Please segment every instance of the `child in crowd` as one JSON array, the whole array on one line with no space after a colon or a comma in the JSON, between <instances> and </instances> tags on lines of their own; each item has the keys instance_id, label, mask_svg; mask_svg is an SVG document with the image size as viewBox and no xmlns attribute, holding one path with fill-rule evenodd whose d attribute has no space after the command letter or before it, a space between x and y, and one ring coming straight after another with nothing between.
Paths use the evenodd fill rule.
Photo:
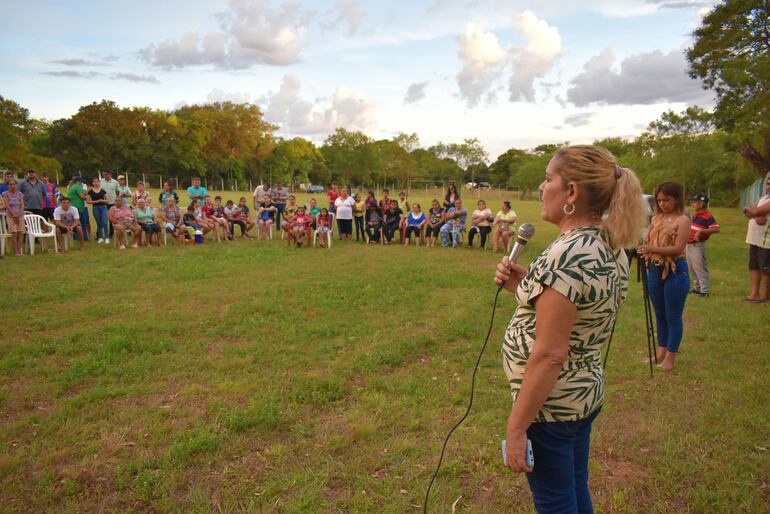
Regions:
<instances>
[{"instance_id":1,"label":"child in crowd","mask_svg":"<svg viewBox=\"0 0 770 514\"><path fill-rule=\"evenodd\" d=\"M379 242L381 233L383 220L375 200L374 204L369 203L366 215L366 231L369 244L375 244Z\"/></svg>"},{"instance_id":2,"label":"child in crowd","mask_svg":"<svg viewBox=\"0 0 770 514\"><path fill-rule=\"evenodd\" d=\"M310 226L311 220L310 216L306 214L304 206L298 206L290 225L288 225L289 233L288 241L290 246L292 238L293 240L294 238L297 248L300 248L308 234Z\"/></svg>"},{"instance_id":3,"label":"child in crowd","mask_svg":"<svg viewBox=\"0 0 770 514\"><path fill-rule=\"evenodd\" d=\"M275 214L277 209L269 196L265 196L262 205L257 211L258 229L258 239L271 239L271 228L275 220Z\"/></svg>"},{"instance_id":4,"label":"child in crowd","mask_svg":"<svg viewBox=\"0 0 770 514\"><path fill-rule=\"evenodd\" d=\"M195 215L195 208L193 204L189 204L187 208L185 214L183 215L184 235L185 240L190 241L194 241L195 230L199 230L203 227L197 222Z\"/></svg>"},{"instance_id":5,"label":"child in crowd","mask_svg":"<svg viewBox=\"0 0 770 514\"><path fill-rule=\"evenodd\" d=\"M321 209L317 219L317 229L319 245L323 249L328 245L329 235L332 229L332 218L327 208Z\"/></svg>"},{"instance_id":6,"label":"child in crowd","mask_svg":"<svg viewBox=\"0 0 770 514\"><path fill-rule=\"evenodd\" d=\"M15 178L11 178L7 183L8 189L2 193L2 202L5 212L8 228L11 233L13 250L16 256L23 256L23 241L26 228L24 217L24 201L23 194L17 188L17 182Z\"/></svg>"},{"instance_id":7,"label":"child in crowd","mask_svg":"<svg viewBox=\"0 0 770 514\"><path fill-rule=\"evenodd\" d=\"M705 253L705 243L711 235L719 232L720 228L714 217L707 209L709 199L705 194L699 193L690 197L690 205L694 212L691 218L691 228L686 251L686 255L693 286L690 293L702 297L708 297L710 293L709 273Z\"/></svg>"},{"instance_id":8,"label":"child in crowd","mask_svg":"<svg viewBox=\"0 0 770 514\"><path fill-rule=\"evenodd\" d=\"M365 241L364 222L364 218L366 210L366 205L360 194L356 194L354 197L355 204L353 209L356 234L356 241L362 240Z\"/></svg>"}]
</instances>

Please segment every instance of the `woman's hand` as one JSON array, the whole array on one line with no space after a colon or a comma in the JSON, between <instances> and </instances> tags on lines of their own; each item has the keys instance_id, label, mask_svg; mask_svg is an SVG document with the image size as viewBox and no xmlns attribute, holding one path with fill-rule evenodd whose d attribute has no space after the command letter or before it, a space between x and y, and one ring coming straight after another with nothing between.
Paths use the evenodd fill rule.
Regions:
<instances>
[{"instance_id":1,"label":"woman's hand","mask_svg":"<svg viewBox=\"0 0 770 514\"><path fill-rule=\"evenodd\" d=\"M506 255L497 266L494 279L496 285L502 285L509 291L514 292L526 274L527 270L515 263L510 263L508 258Z\"/></svg>"},{"instance_id":2,"label":"woman's hand","mask_svg":"<svg viewBox=\"0 0 770 514\"><path fill-rule=\"evenodd\" d=\"M514 472L525 472L530 473L534 469L526 465L527 438L526 431L513 427L509 418L508 426L506 432L506 462L508 467Z\"/></svg>"},{"instance_id":3,"label":"woman's hand","mask_svg":"<svg viewBox=\"0 0 770 514\"><path fill-rule=\"evenodd\" d=\"M642 244L637 247L637 253L640 255L644 255L648 253L654 253L652 249L653 247L650 245L646 244Z\"/></svg>"}]
</instances>

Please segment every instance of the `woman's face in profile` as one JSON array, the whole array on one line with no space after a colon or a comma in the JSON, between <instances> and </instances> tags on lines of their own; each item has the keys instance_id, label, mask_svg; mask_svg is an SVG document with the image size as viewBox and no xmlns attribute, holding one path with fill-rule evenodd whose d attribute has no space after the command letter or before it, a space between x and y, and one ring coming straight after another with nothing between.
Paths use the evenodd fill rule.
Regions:
<instances>
[{"instance_id":1,"label":"woman's face in profile","mask_svg":"<svg viewBox=\"0 0 770 514\"><path fill-rule=\"evenodd\" d=\"M563 209L567 202L569 190L563 186L562 178L556 170L555 158L549 162L545 174L545 179L541 184L539 188L543 204L541 214L541 218L552 223L558 224L564 215Z\"/></svg>"}]
</instances>

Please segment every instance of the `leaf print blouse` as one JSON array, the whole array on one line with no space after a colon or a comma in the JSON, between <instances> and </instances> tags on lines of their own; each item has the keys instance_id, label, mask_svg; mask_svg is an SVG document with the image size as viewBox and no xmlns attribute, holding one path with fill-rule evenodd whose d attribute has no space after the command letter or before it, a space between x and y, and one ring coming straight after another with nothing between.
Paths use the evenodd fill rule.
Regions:
<instances>
[{"instance_id":1,"label":"leaf print blouse","mask_svg":"<svg viewBox=\"0 0 770 514\"><path fill-rule=\"evenodd\" d=\"M629 264L623 249L614 250L605 242L596 226L574 228L559 236L530 266L528 272L516 290L517 308L506 331L502 349L503 366L511 388L514 404L517 400L528 359L534 348L536 336L535 323L535 301L547 286L563 295L577 307L576 320L570 338L570 350L556 383L534 421L541 422L576 421L585 418L602 406L604 397L604 387L601 363L601 350L611 336L619 309L627 297Z\"/></svg>"}]
</instances>

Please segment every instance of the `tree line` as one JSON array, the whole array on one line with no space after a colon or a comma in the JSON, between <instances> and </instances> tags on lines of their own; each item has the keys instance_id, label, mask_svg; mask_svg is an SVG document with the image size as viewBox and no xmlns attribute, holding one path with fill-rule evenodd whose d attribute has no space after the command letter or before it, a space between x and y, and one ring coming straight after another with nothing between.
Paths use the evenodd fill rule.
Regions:
<instances>
[{"instance_id":1,"label":"tree line","mask_svg":"<svg viewBox=\"0 0 770 514\"><path fill-rule=\"evenodd\" d=\"M276 135L279 127L266 121L257 105L226 102L187 106L169 112L142 107L125 108L107 100L81 107L73 116L49 122L30 117L28 109L0 95L0 166L15 170L34 168L67 176L79 173L92 177L99 169L176 178L185 185L196 175L207 181L241 185L280 180L288 184L308 183L326 184L333 179L357 186L427 184L475 181L513 189L524 195L535 193L551 155L567 141L527 149L511 148L492 160L477 138L423 147L416 133L400 133L391 139L375 139L362 132L338 128L319 145L305 138L281 138ZM690 75L703 81L704 87L713 91L717 102L712 112L693 106L681 112L666 111L637 138L606 138L593 142L611 149L623 166L635 169L647 191L663 180L678 180L691 192L708 192L718 203L727 204L760 173L770 173L770 39L767 35L770 9L765 1L728 0L715 6L695 32L695 42L687 53Z\"/></svg>"}]
</instances>

